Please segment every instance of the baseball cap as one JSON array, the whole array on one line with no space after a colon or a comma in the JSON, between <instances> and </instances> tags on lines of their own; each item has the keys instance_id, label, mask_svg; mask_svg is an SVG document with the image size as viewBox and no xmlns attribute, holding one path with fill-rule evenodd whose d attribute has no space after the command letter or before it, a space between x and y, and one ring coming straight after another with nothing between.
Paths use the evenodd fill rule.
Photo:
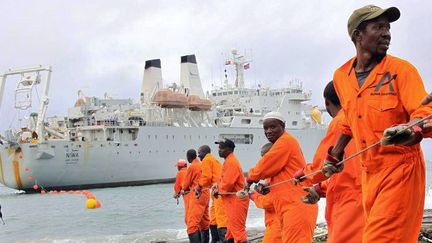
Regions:
<instances>
[{"instance_id":1,"label":"baseball cap","mask_svg":"<svg viewBox=\"0 0 432 243\"><path fill-rule=\"evenodd\" d=\"M223 140L216 141L215 144L218 144L223 147L227 147L233 149L235 148L235 145L233 141L229 139L221 139Z\"/></svg>"},{"instance_id":2,"label":"baseball cap","mask_svg":"<svg viewBox=\"0 0 432 243\"><path fill-rule=\"evenodd\" d=\"M178 160L175 164L176 167L187 167L187 162L183 159L179 159L181 160Z\"/></svg>"},{"instance_id":3,"label":"baseball cap","mask_svg":"<svg viewBox=\"0 0 432 243\"><path fill-rule=\"evenodd\" d=\"M348 33L351 38L354 32L354 31L362 22L376 18L382 15L388 16L387 17L389 22L393 22L399 19L400 16L400 12L398 8L394 7L383 9L377 6L373 5L367 5L363 7L355 10L351 15L348 21Z\"/></svg>"}]
</instances>

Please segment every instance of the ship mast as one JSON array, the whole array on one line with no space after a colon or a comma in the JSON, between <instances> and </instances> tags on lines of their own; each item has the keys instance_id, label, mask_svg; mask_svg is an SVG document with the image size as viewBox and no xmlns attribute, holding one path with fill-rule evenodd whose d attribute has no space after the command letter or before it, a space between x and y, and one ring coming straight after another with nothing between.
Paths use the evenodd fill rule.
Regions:
<instances>
[{"instance_id":1,"label":"ship mast","mask_svg":"<svg viewBox=\"0 0 432 243\"><path fill-rule=\"evenodd\" d=\"M244 88L244 71L249 68L249 64L250 60L246 60L246 58L242 55L240 55L236 49L231 50L232 56L232 60L228 60L227 63L235 66L236 75L235 86L237 88Z\"/></svg>"}]
</instances>

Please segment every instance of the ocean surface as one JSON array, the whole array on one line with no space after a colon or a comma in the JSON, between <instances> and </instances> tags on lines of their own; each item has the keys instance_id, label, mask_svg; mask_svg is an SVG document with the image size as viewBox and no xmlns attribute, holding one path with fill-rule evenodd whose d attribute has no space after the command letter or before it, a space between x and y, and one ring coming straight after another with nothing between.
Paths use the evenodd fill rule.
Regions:
<instances>
[{"instance_id":1,"label":"ocean surface","mask_svg":"<svg viewBox=\"0 0 432 243\"><path fill-rule=\"evenodd\" d=\"M101 208L91 210L85 207L86 197L80 194L27 194L1 186L0 187L0 202L5 225L0 224L0 242L57 242L61 243L72 242L149 242L153 240L187 239L183 216L183 208L182 199L177 206L176 200L172 198L172 184L98 189L90 190L101 203ZM427 171L426 203L424 208L432 208L432 140L422 144L425 155ZM257 209L251 202L246 226L250 229L264 229L264 215L262 210ZM324 216L325 200L321 200L319 214L317 222L324 222Z\"/></svg>"}]
</instances>

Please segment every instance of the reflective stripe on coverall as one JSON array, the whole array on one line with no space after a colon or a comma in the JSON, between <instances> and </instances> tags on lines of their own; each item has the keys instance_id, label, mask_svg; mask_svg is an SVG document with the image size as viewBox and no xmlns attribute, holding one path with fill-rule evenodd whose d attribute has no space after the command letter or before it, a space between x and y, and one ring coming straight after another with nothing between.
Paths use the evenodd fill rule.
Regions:
<instances>
[{"instance_id":1,"label":"reflective stripe on coverall","mask_svg":"<svg viewBox=\"0 0 432 243\"><path fill-rule=\"evenodd\" d=\"M282 229L282 242L312 242L313 235L318 211L317 205L310 205L302 202L301 198L306 195L301 186L297 186L292 183L285 183L271 188L269 195L272 197L275 211L280 221ZM259 161L254 168L250 169L248 177L254 181L269 178L271 184L290 179L297 170L306 166L303 155L297 140L285 131L276 141L271 148Z\"/></svg>"},{"instance_id":2,"label":"reflective stripe on coverall","mask_svg":"<svg viewBox=\"0 0 432 243\"><path fill-rule=\"evenodd\" d=\"M246 226L245 227L249 203L249 198L240 199L235 195L222 195L224 208L225 208L227 216L227 228L226 239L234 238L235 243L247 241ZM236 192L244 189L244 183L245 181L242 169L240 163L233 153L230 153L225 159L223 164L222 173L219 185L219 192L223 193L226 192Z\"/></svg>"},{"instance_id":3,"label":"reflective stripe on coverall","mask_svg":"<svg viewBox=\"0 0 432 243\"><path fill-rule=\"evenodd\" d=\"M273 243L282 242L281 229L280 223L274 209L271 197L268 193L267 195L258 195L254 200L256 207L261 208L265 210L265 227L266 227L263 240L263 243Z\"/></svg>"},{"instance_id":4,"label":"reflective stripe on coverall","mask_svg":"<svg viewBox=\"0 0 432 243\"><path fill-rule=\"evenodd\" d=\"M183 182L187 172L187 167L183 167L185 168L181 168L177 173L175 182L174 187L174 191L176 195L179 195L180 191L181 191ZM185 195L183 195L184 209L185 214L184 216L185 220L185 224L188 224L186 223L187 217L187 211L188 207L189 193Z\"/></svg>"},{"instance_id":5,"label":"reflective stripe on coverall","mask_svg":"<svg viewBox=\"0 0 432 243\"><path fill-rule=\"evenodd\" d=\"M209 229L209 214L208 210L210 193L208 190L203 190L201 195L198 200L193 194L193 189L198 185L198 181L201 174L201 164L198 159L194 159L188 168L182 188L185 190L190 190L188 210L187 211L187 217L186 221L187 227L187 235L191 234L197 231L204 231Z\"/></svg>"},{"instance_id":6,"label":"reflective stripe on coverall","mask_svg":"<svg viewBox=\"0 0 432 243\"><path fill-rule=\"evenodd\" d=\"M416 242L421 225L424 205L425 187L425 167L420 144L410 146L402 146L396 145L375 147L361 154L363 204L366 218L363 236L363 242ZM371 71L363 86L359 88L354 67L354 57L336 71L333 78L336 91L340 100L345 116L345 123L341 127L342 133L352 136L358 151L380 140L385 129L396 124L404 124L415 118L422 118L432 113L432 106L420 106L422 99L427 95L421 78L414 66L404 60L392 56L386 55Z\"/></svg>"},{"instance_id":7,"label":"reflective stripe on coverall","mask_svg":"<svg viewBox=\"0 0 432 243\"><path fill-rule=\"evenodd\" d=\"M203 159L201 163L202 172L201 176L199 180L199 185L205 190L206 190L218 182L221 176L222 170L222 165L212 154L208 153ZM218 197L218 199L212 196L212 204L210 210L210 225L217 225L217 229L218 228L226 227L227 219L226 213L223 207L222 197Z\"/></svg>"}]
</instances>

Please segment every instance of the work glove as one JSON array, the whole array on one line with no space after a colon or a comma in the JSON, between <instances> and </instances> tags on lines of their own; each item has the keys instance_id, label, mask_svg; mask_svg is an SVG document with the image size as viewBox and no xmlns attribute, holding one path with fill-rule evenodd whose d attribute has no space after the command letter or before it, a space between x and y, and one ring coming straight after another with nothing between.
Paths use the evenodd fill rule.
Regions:
<instances>
[{"instance_id":1,"label":"work glove","mask_svg":"<svg viewBox=\"0 0 432 243\"><path fill-rule=\"evenodd\" d=\"M338 173L342 171L344 167L344 165L343 164L337 165L342 159L343 158L343 154L340 159L330 154L333 148L333 146L331 146L328 151L327 155L324 161L322 169L321 169L323 174L327 177L331 177L334 173Z\"/></svg>"},{"instance_id":2,"label":"work glove","mask_svg":"<svg viewBox=\"0 0 432 243\"><path fill-rule=\"evenodd\" d=\"M321 183L317 184L312 187L306 187L302 189L307 192L308 192L308 194L302 198L302 201L307 204L315 204L319 201L321 197L325 197L326 195L324 191L321 187Z\"/></svg>"},{"instance_id":3,"label":"work glove","mask_svg":"<svg viewBox=\"0 0 432 243\"><path fill-rule=\"evenodd\" d=\"M408 128L408 125L404 124L399 124L401 125L396 125L385 130L384 129L383 137L381 140L381 144L384 145L400 145L409 146L414 145L421 142L423 138L422 129L422 128L416 125L413 126Z\"/></svg>"},{"instance_id":4,"label":"work glove","mask_svg":"<svg viewBox=\"0 0 432 243\"><path fill-rule=\"evenodd\" d=\"M190 191L188 190L181 190L180 193L180 195L184 196L188 194Z\"/></svg>"},{"instance_id":5,"label":"work glove","mask_svg":"<svg viewBox=\"0 0 432 243\"><path fill-rule=\"evenodd\" d=\"M215 197L217 199L218 199L219 193L218 187L217 184L214 184L211 188L211 195Z\"/></svg>"},{"instance_id":6,"label":"work glove","mask_svg":"<svg viewBox=\"0 0 432 243\"><path fill-rule=\"evenodd\" d=\"M202 187L199 185L197 185L194 189L194 193L196 198L199 199L202 193Z\"/></svg>"},{"instance_id":7,"label":"work glove","mask_svg":"<svg viewBox=\"0 0 432 243\"><path fill-rule=\"evenodd\" d=\"M244 191L245 191L249 192L250 188L253 183L255 183L257 182L253 180L248 176L247 175L246 180L244 187Z\"/></svg>"},{"instance_id":8,"label":"work glove","mask_svg":"<svg viewBox=\"0 0 432 243\"><path fill-rule=\"evenodd\" d=\"M301 182L305 180L306 180L305 174L304 172L304 168L300 168L302 169L297 170L293 176L294 180L294 184L296 185Z\"/></svg>"},{"instance_id":9,"label":"work glove","mask_svg":"<svg viewBox=\"0 0 432 243\"><path fill-rule=\"evenodd\" d=\"M268 194L270 192L270 188L268 188L269 184L264 180L259 181L255 186L254 189L257 193L264 195Z\"/></svg>"},{"instance_id":10,"label":"work glove","mask_svg":"<svg viewBox=\"0 0 432 243\"><path fill-rule=\"evenodd\" d=\"M178 199L180 196L180 194L178 194L174 193L173 197L174 199Z\"/></svg>"}]
</instances>

